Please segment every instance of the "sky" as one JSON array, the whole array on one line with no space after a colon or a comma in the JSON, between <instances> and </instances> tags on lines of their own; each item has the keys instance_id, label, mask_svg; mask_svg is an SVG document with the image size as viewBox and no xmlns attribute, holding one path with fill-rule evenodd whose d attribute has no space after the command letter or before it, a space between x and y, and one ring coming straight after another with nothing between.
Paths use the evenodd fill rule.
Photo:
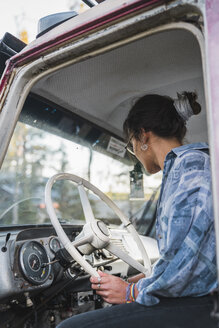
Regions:
<instances>
[{"instance_id":1,"label":"sky","mask_svg":"<svg viewBox=\"0 0 219 328\"><path fill-rule=\"evenodd\" d=\"M6 31L12 34L17 37L19 37L19 33L23 30L26 30L28 33L28 41L30 42L34 40L37 34L37 28L39 19L45 16L56 13L68 11L72 8L78 12L81 7L81 1L79 0L19 0L0 0L0 40L4 35ZM87 7L84 5L84 9Z\"/></svg>"}]
</instances>

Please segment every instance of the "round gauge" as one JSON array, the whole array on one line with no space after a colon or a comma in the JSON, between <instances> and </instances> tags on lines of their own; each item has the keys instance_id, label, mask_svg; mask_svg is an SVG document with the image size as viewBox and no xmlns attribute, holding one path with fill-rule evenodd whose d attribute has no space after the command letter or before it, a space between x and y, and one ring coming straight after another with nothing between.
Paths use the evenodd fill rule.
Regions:
<instances>
[{"instance_id":1,"label":"round gauge","mask_svg":"<svg viewBox=\"0 0 219 328\"><path fill-rule=\"evenodd\" d=\"M19 262L21 270L26 280L36 285L39 285L45 283L49 276L51 269L51 265L45 266L47 267L42 267L42 264L50 262L49 258L44 247L39 242L33 241L28 241L23 244L20 249L19 256Z\"/></svg>"},{"instance_id":2,"label":"round gauge","mask_svg":"<svg viewBox=\"0 0 219 328\"><path fill-rule=\"evenodd\" d=\"M56 237L52 237L49 242L49 246L52 252L55 253L61 248L61 244L58 238Z\"/></svg>"},{"instance_id":3,"label":"round gauge","mask_svg":"<svg viewBox=\"0 0 219 328\"><path fill-rule=\"evenodd\" d=\"M28 258L29 266L30 266L32 270L36 271L40 270L41 262L40 263L40 258L34 253L33 253L29 255L29 260Z\"/></svg>"}]
</instances>

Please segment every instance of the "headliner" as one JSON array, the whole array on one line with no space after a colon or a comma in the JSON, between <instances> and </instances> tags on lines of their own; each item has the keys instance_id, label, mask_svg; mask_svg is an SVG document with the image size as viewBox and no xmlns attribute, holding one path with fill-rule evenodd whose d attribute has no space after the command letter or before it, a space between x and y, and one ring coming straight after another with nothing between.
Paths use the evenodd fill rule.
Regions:
<instances>
[{"instance_id":1,"label":"headliner","mask_svg":"<svg viewBox=\"0 0 219 328\"><path fill-rule=\"evenodd\" d=\"M141 95L149 93L154 93L165 94L176 98L176 92L197 90L199 102L202 106L202 111L200 115L192 117L188 125L188 142L207 141L206 111L205 106L202 67L200 51L198 43L193 34L185 30L173 30L158 33L139 40L76 64L67 67L47 76L41 80L33 87L32 92L42 96L84 117L88 118L95 123L97 123L112 131L118 135L122 136L122 124L134 100Z\"/></svg>"}]
</instances>

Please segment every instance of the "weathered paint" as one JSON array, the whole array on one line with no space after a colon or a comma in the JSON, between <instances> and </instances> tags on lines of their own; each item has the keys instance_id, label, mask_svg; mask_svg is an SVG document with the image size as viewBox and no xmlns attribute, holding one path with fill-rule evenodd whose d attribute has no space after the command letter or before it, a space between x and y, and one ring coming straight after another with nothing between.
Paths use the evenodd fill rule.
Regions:
<instances>
[{"instance_id":1,"label":"weathered paint","mask_svg":"<svg viewBox=\"0 0 219 328\"><path fill-rule=\"evenodd\" d=\"M219 168L219 0L206 0L206 12L207 30L208 34L207 39L208 66L209 70L210 92L210 100L212 113L213 135L215 149L214 150L215 163ZM219 170L215 171L215 176L217 176L217 192L219 195Z\"/></svg>"},{"instance_id":2,"label":"weathered paint","mask_svg":"<svg viewBox=\"0 0 219 328\"><path fill-rule=\"evenodd\" d=\"M209 132L211 147L212 162L213 176L214 202L215 220L215 224L217 244L217 258L218 272L219 270L219 205L218 201L219 189L219 130L219 64L219 0L206 0L205 4L206 6L206 18L205 16L206 24L205 28L206 36L206 52L207 58L208 80L208 85L209 109Z\"/></svg>"}]
</instances>

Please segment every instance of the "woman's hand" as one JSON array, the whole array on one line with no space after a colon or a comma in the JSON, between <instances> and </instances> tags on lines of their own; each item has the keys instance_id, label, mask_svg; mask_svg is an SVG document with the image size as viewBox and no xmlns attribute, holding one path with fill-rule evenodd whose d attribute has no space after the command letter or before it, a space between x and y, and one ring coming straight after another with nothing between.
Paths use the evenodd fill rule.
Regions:
<instances>
[{"instance_id":1,"label":"woman's hand","mask_svg":"<svg viewBox=\"0 0 219 328\"><path fill-rule=\"evenodd\" d=\"M103 299L105 301L108 303L113 304L118 304L125 303L126 301L126 288L129 284L120 278L112 275L110 275L101 271L97 271L100 277L99 278L95 277L91 277L90 280L92 284L92 286L91 284L92 289L96 290L96 294L100 295Z\"/></svg>"}]
</instances>

